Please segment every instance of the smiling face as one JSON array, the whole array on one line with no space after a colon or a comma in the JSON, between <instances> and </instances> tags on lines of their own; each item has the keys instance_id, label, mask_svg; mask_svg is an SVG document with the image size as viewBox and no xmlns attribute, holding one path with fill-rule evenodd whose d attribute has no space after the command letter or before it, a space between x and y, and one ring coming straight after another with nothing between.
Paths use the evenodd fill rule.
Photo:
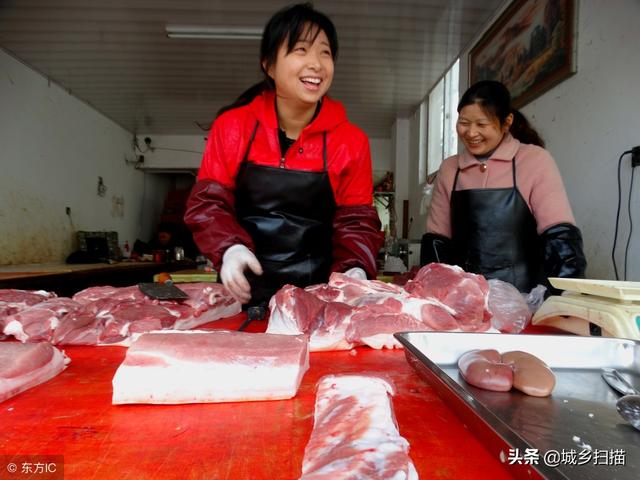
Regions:
<instances>
[{"instance_id":1,"label":"smiling face","mask_svg":"<svg viewBox=\"0 0 640 480\"><path fill-rule=\"evenodd\" d=\"M465 106L460 110L458 119L456 125L456 131L467 150L472 154L476 156L483 156L494 150L498 146L509 129L513 121L513 114L509 114L501 126L498 118L489 114L478 103L473 103Z\"/></svg>"},{"instance_id":2,"label":"smiling face","mask_svg":"<svg viewBox=\"0 0 640 480\"><path fill-rule=\"evenodd\" d=\"M288 102L299 104L315 105L326 93L331 85L334 73L334 63L328 38L323 30L318 31L316 27L307 28L292 48L288 53L288 41L283 42L279 48L275 64L267 66L267 73L274 81L278 97Z\"/></svg>"}]
</instances>

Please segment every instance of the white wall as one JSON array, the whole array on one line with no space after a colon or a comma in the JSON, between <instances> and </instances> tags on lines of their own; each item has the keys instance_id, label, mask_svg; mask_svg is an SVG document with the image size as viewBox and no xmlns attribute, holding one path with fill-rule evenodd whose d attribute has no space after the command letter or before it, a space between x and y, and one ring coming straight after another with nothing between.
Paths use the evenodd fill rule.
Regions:
<instances>
[{"instance_id":1,"label":"white wall","mask_svg":"<svg viewBox=\"0 0 640 480\"><path fill-rule=\"evenodd\" d=\"M621 153L640 144L640 57L638 53L640 4L637 0L619 0L612 2L601 0L582 0L579 5L577 73L522 109L546 139L547 146L559 165L578 225L583 233L588 264L588 276L595 278L614 278L611 254L613 242L617 201L617 161ZM631 168L629 155L623 162L623 209L618 244L618 271L622 265L629 222L626 213ZM640 281L640 235L637 228L629 249L629 280ZM635 190L632 200L632 212L636 227L640 224L640 172L636 172Z\"/></svg>"},{"instance_id":2,"label":"white wall","mask_svg":"<svg viewBox=\"0 0 640 480\"><path fill-rule=\"evenodd\" d=\"M146 135L142 134L138 135L138 143L144 157L144 164L145 168L159 169L172 168L198 169L200 165L206 142L207 133L204 132L200 135ZM153 151L146 151L147 147L144 140L146 137L150 138Z\"/></svg>"},{"instance_id":3,"label":"white wall","mask_svg":"<svg viewBox=\"0 0 640 480\"><path fill-rule=\"evenodd\" d=\"M370 144L373 171L374 170L394 171L394 159L392 155L392 143L390 138L369 138Z\"/></svg>"},{"instance_id":4,"label":"white wall","mask_svg":"<svg viewBox=\"0 0 640 480\"><path fill-rule=\"evenodd\" d=\"M422 195L419 172L420 128L420 108L417 108L412 116L409 120L409 135L410 140L409 147L409 171L412 172L409 177L409 204L410 218L412 219L411 226L409 233L409 239L414 240L419 240L425 232L426 220L426 215L420 215L420 206Z\"/></svg>"},{"instance_id":5,"label":"white wall","mask_svg":"<svg viewBox=\"0 0 640 480\"><path fill-rule=\"evenodd\" d=\"M397 217L396 227L399 239L402 235L403 202L409 199L410 169L409 134L410 120L407 118L397 118L392 128L392 136L391 143L394 154L395 190L395 208L397 213ZM411 210L409 213L409 219L411 222Z\"/></svg>"},{"instance_id":6,"label":"white wall","mask_svg":"<svg viewBox=\"0 0 640 480\"><path fill-rule=\"evenodd\" d=\"M142 210L143 203L157 211L151 198L164 198L166 180L150 176L125 163L125 156L132 156L132 135L39 74L0 50L0 165L0 264L12 264L61 261L74 249L75 230L116 230L122 243L125 239L133 242L138 236L145 239L152 231L143 231L142 222L150 213ZM107 189L104 198L97 195L98 176L102 176ZM66 216L65 207L71 208L71 217Z\"/></svg>"}]
</instances>

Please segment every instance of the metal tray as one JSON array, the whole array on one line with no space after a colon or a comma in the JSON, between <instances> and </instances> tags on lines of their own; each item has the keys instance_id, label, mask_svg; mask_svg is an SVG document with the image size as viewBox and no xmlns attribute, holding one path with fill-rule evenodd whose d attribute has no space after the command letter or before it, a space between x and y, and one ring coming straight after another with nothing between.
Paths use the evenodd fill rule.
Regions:
<instances>
[{"instance_id":1,"label":"metal tray","mask_svg":"<svg viewBox=\"0 0 640 480\"><path fill-rule=\"evenodd\" d=\"M404 346L408 362L437 392L458 415L464 423L505 466L516 478L583 479L640 479L640 433L618 415L614 405L619 397L601 378L601 367L614 367L626 376L636 388L640 387L640 343L633 340L555 335L524 335L430 332L403 332L394 335ZM522 350L538 356L554 370L557 382L551 397L541 398L528 396L518 391L492 392L473 387L464 381L458 371L457 362L462 354L470 350L491 348L501 351ZM589 456L589 461L581 465L575 464L567 457L555 467L542 458L549 451L563 452L570 456L572 450L581 455L580 462ZM521 454L533 448L539 456L538 465L527 462L511 464L510 449ZM623 455L617 454L617 463L615 450L625 450ZM619 464L621 455L625 465Z\"/></svg>"}]
</instances>

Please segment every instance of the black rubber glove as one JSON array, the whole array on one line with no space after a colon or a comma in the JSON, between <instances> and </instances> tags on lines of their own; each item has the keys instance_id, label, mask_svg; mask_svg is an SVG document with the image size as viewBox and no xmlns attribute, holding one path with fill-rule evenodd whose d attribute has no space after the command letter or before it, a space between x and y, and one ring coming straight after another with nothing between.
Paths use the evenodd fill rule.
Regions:
<instances>
[{"instance_id":1,"label":"black rubber glove","mask_svg":"<svg viewBox=\"0 0 640 480\"><path fill-rule=\"evenodd\" d=\"M557 277L584 278L584 275L587 263L583 250L583 244L581 232L576 226L566 223L562 223L551 227L544 231L540 236L544 250L544 268L545 274L549 277Z\"/></svg>"},{"instance_id":2,"label":"black rubber glove","mask_svg":"<svg viewBox=\"0 0 640 480\"><path fill-rule=\"evenodd\" d=\"M452 241L448 238L437 234L427 233L423 235L421 240L420 265L423 266L434 262L451 264L453 260L452 249Z\"/></svg>"}]
</instances>

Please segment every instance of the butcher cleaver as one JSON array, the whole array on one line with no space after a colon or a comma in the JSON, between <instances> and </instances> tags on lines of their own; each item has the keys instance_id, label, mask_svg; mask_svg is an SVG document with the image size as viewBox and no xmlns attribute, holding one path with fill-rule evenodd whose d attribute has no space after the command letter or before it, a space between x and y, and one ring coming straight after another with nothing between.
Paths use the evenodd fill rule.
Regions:
<instances>
[{"instance_id":1,"label":"butcher cleaver","mask_svg":"<svg viewBox=\"0 0 640 480\"><path fill-rule=\"evenodd\" d=\"M190 297L185 292L170 283L162 283L155 282L151 283L139 283L138 286L142 293L151 298L161 300L178 300L187 299Z\"/></svg>"}]
</instances>

